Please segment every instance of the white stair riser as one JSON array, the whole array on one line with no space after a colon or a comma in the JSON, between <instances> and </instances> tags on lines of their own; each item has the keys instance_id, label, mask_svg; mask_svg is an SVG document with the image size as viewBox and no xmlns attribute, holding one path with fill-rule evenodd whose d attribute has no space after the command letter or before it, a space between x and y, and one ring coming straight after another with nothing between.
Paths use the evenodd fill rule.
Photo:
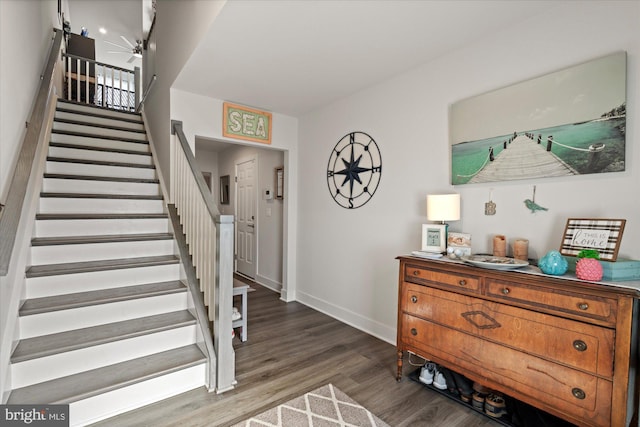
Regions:
<instances>
[{"instance_id":1,"label":"white stair riser","mask_svg":"<svg viewBox=\"0 0 640 427\"><path fill-rule=\"evenodd\" d=\"M156 183L124 182L73 179L53 178L45 178L43 184L42 192L65 193L84 193L122 195L130 195L134 194L143 195L161 195L160 185Z\"/></svg>"},{"instance_id":2,"label":"white stair riser","mask_svg":"<svg viewBox=\"0 0 640 427\"><path fill-rule=\"evenodd\" d=\"M205 385L206 371L206 362L198 365L144 381L99 395L75 402L70 405L70 426L82 426L96 422L186 392Z\"/></svg>"},{"instance_id":3,"label":"white stair riser","mask_svg":"<svg viewBox=\"0 0 640 427\"><path fill-rule=\"evenodd\" d=\"M116 127L125 128L138 131L143 131L145 126L141 123L133 123L129 121L120 120L117 118L109 118L86 115L79 113L75 113L58 111L54 114L56 119L60 119L76 121L92 125Z\"/></svg>"},{"instance_id":4,"label":"white stair riser","mask_svg":"<svg viewBox=\"0 0 640 427\"><path fill-rule=\"evenodd\" d=\"M128 234L163 233L172 231L171 229L168 218L158 218L156 219L98 219L76 220L36 220L34 236L39 237L84 236L99 235Z\"/></svg>"},{"instance_id":5,"label":"white stair riser","mask_svg":"<svg viewBox=\"0 0 640 427\"><path fill-rule=\"evenodd\" d=\"M174 349L196 343L196 324L182 327L93 346L85 348L12 364L11 369L13 387L18 388L110 365L168 350Z\"/></svg>"},{"instance_id":6,"label":"white stair riser","mask_svg":"<svg viewBox=\"0 0 640 427\"><path fill-rule=\"evenodd\" d=\"M146 168L126 167L99 165L64 162L46 161L45 173L84 175L106 177L132 178L143 179L156 179L156 172L154 168Z\"/></svg>"},{"instance_id":7,"label":"white stair riser","mask_svg":"<svg viewBox=\"0 0 640 427\"><path fill-rule=\"evenodd\" d=\"M176 280L180 280L180 264L175 264L123 269L71 274L26 278L26 298L37 298L57 295L123 287L143 284Z\"/></svg>"},{"instance_id":8,"label":"white stair riser","mask_svg":"<svg viewBox=\"0 0 640 427\"><path fill-rule=\"evenodd\" d=\"M78 308L19 317L20 337L23 339L77 329L148 316L187 309L188 300L186 292L129 300Z\"/></svg>"},{"instance_id":9,"label":"white stair riser","mask_svg":"<svg viewBox=\"0 0 640 427\"><path fill-rule=\"evenodd\" d=\"M94 138L90 138L81 136L53 133L51 135L51 142L56 142L95 147L130 150L144 152L149 152L149 145L145 143L131 142L108 139L103 139L98 137Z\"/></svg>"},{"instance_id":10,"label":"white stair riser","mask_svg":"<svg viewBox=\"0 0 640 427\"><path fill-rule=\"evenodd\" d=\"M53 214L70 213L97 213L101 214L118 213L137 213L158 214L164 212L164 204L163 200L123 199L104 199L82 198L50 197L41 197L39 204L39 213Z\"/></svg>"},{"instance_id":11,"label":"white stair riser","mask_svg":"<svg viewBox=\"0 0 640 427\"><path fill-rule=\"evenodd\" d=\"M112 129L95 127L95 126L54 122L53 129L59 131L64 131L80 133L85 133L91 135L95 135L99 137L112 137L125 139L129 140L146 141L146 134L137 132L116 130Z\"/></svg>"},{"instance_id":12,"label":"white stair riser","mask_svg":"<svg viewBox=\"0 0 640 427\"><path fill-rule=\"evenodd\" d=\"M120 118L130 120L136 120L142 122L142 119L140 115L123 112L115 110L106 109L102 109L96 110L96 108L87 106L80 104L66 103L62 102L57 104L60 109L71 110L81 113L87 113L89 114L98 112L98 114L116 119Z\"/></svg>"},{"instance_id":13,"label":"white stair riser","mask_svg":"<svg viewBox=\"0 0 640 427\"><path fill-rule=\"evenodd\" d=\"M120 153L115 152L91 150L59 147L50 147L48 154L51 157L58 157L70 159L92 160L126 163L149 166L147 165L153 165L153 161L150 155Z\"/></svg>"},{"instance_id":14,"label":"white stair riser","mask_svg":"<svg viewBox=\"0 0 640 427\"><path fill-rule=\"evenodd\" d=\"M175 255L174 244L173 240L169 239L163 240L156 240L144 241L79 244L41 246L33 246L31 249L31 265L41 265L114 259L169 255Z\"/></svg>"}]
</instances>

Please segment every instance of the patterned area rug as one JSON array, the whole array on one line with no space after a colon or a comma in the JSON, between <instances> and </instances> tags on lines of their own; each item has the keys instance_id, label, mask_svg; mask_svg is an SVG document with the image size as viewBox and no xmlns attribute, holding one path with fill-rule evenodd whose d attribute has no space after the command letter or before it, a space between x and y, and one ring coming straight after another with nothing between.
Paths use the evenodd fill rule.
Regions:
<instances>
[{"instance_id":1,"label":"patterned area rug","mask_svg":"<svg viewBox=\"0 0 640 427\"><path fill-rule=\"evenodd\" d=\"M334 386L331 383L260 414L234 426L235 427L355 427L389 427L388 425Z\"/></svg>"}]
</instances>

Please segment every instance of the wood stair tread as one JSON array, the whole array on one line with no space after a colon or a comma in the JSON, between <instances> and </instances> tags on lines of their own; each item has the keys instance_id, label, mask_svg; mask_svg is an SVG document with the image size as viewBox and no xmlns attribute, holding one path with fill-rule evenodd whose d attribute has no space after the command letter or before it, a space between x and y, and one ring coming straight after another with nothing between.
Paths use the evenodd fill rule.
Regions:
<instances>
[{"instance_id":1,"label":"wood stair tread","mask_svg":"<svg viewBox=\"0 0 640 427\"><path fill-rule=\"evenodd\" d=\"M81 180L100 181L113 182L138 183L159 184L159 179L128 178L124 177L111 177L88 175L57 174L53 173L46 173L43 175L45 179L58 179Z\"/></svg>"},{"instance_id":2,"label":"wood stair tread","mask_svg":"<svg viewBox=\"0 0 640 427\"><path fill-rule=\"evenodd\" d=\"M111 117L113 116L104 113L118 113L118 116L125 115L137 118L142 121L142 115L138 112L123 110L114 110L114 109L72 100L62 99L64 98L57 98L58 105L55 110L58 110L66 107L60 107L60 105L65 104L80 106L82 111L81 113L89 112L87 114L107 116ZM70 110L73 111L79 111L77 110Z\"/></svg>"},{"instance_id":3,"label":"wood stair tread","mask_svg":"<svg viewBox=\"0 0 640 427\"><path fill-rule=\"evenodd\" d=\"M164 219L169 217L166 213L136 213L132 214L124 213L99 214L77 213L73 213L71 214L36 214L36 220L103 220L122 219Z\"/></svg>"},{"instance_id":4,"label":"wood stair tread","mask_svg":"<svg viewBox=\"0 0 640 427\"><path fill-rule=\"evenodd\" d=\"M146 234L129 234L107 235L77 236L49 237L32 238L31 247L40 246L64 245L75 244L111 243L120 242L147 241L162 240L168 240L174 237L172 233L150 233Z\"/></svg>"},{"instance_id":5,"label":"wood stair tread","mask_svg":"<svg viewBox=\"0 0 640 427\"><path fill-rule=\"evenodd\" d=\"M110 166L123 167L136 168L151 169L155 169L155 165L151 164L152 165L138 163L134 163L111 161L94 160L80 159L69 158L63 157L57 157L47 156L47 162L72 163L85 164L89 165Z\"/></svg>"},{"instance_id":6,"label":"wood stair tread","mask_svg":"<svg viewBox=\"0 0 640 427\"><path fill-rule=\"evenodd\" d=\"M116 302L182 292L188 290L181 281L168 281L147 284L105 289L83 292L28 299L21 306L19 312L19 316L24 316L62 310Z\"/></svg>"},{"instance_id":7,"label":"wood stair tread","mask_svg":"<svg viewBox=\"0 0 640 427\"><path fill-rule=\"evenodd\" d=\"M136 129L132 129L118 126L101 124L86 121L66 119L60 118L55 118L53 123L60 123L67 124L84 126L96 128L100 130L112 130L129 132L134 133L146 134L145 130ZM115 118L114 121L118 121Z\"/></svg>"},{"instance_id":8,"label":"wood stair tread","mask_svg":"<svg viewBox=\"0 0 640 427\"><path fill-rule=\"evenodd\" d=\"M56 142L50 142L49 147L73 149L104 152L124 154L128 154L146 156L151 156L152 154L148 151L141 151L122 149L105 147L93 146L77 144Z\"/></svg>"},{"instance_id":9,"label":"wood stair tread","mask_svg":"<svg viewBox=\"0 0 640 427\"><path fill-rule=\"evenodd\" d=\"M63 135L77 136L87 138L94 138L107 140L111 140L136 143L148 144L148 140L144 140L131 138L126 138L114 136L97 134L83 132L69 131L62 130L56 129L52 129L52 133Z\"/></svg>"},{"instance_id":10,"label":"wood stair tread","mask_svg":"<svg viewBox=\"0 0 640 427\"><path fill-rule=\"evenodd\" d=\"M61 353L80 349L145 335L195 324L197 320L186 310L178 311L117 322L30 338L21 340L11 356L11 362L16 363Z\"/></svg>"},{"instance_id":11,"label":"wood stair tread","mask_svg":"<svg viewBox=\"0 0 640 427\"><path fill-rule=\"evenodd\" d=\"M118 113L126 113L131 115L131 118L125 118L108 114L104 114L100 111L103 109L96 109L92 107L95 111L90 111L86 109L82 111L58 106L58 108L56 108L56 112L75 114L79 114L85 116L91 117L108 119L122 121L135 124L143 124L142 118L140 114L122 111L118 111Z\"/></svg>"},{"instance_id":12,"label":"wood stair tread","mask_svg":"<svg viewBox=\"0 0 640 427\"><path fill-rule=\"evenodd\" d=\"M41 198L69 198L92 199L129 199L136 200L134 199L149 200L163 200L163 195L150 195L128 194L110 194L88 193L63 193L47 192L43 192L39 194Z\"/></svg>"},{"instance_id":13,"label":"wood stair tread","mask_svg":"<svg viewBox=\"0 0 640 427\"><path fill-rule=\"evenodd\" d=\"M131 385L193 366L206 363L206 358L196 344L182 347L92 370L36 384L13 390L8 399L8 404L67 404Z\"/></svg>"},{"instance_id":14,"label":"wood stair tread","mask_svg":"<svg viewBox=\"0 0 640 427\"><path fill-rule=\"evenodd\" d=\"M56 275L73 274L131 268L155 266L173 264L179 263L179 258L174 255L163 255L161 256L143 257L82 262L55 264L37 265L29 267L26 272L26 278L41 277Z\"/></svg>"}]
</instances>

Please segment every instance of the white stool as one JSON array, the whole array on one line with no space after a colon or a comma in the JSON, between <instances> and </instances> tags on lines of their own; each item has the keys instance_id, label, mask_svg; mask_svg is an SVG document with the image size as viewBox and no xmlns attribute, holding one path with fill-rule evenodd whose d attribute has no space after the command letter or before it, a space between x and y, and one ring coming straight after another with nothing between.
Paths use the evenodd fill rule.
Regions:
<instances>
[{"instance_id":1,"label":"white stool","mask_svg":"<svg viewBox=\"0 0 640 427\"><path fill-rule=\"evenodd\" d=\"M246 284L234 279L233 296L241 295L241 318L232 322L232 326L234 329L240 327L242 331L240 338L243 343L247 340L247 292L250 286Z\"/></svg>"}]
</instances>

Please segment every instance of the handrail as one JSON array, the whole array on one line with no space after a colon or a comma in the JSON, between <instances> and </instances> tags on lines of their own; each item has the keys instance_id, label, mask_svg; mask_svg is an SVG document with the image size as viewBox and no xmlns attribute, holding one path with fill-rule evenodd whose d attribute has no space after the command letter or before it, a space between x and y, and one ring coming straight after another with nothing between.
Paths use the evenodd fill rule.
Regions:
<instances>
[{"instance_id":1,"label":"handrail","mask_svg":"<svg viewBox=\"0 0 640 427\"><path fill-rule=\"evenodd\" d=\"M235 383L235 355L232 344L233 266L233 245L234 235L233 215L220 215L212 196L196 163L195 158L184 134L181 122L171 121L171 133L177 136L177 141L171 144L171 179L170 202L176 208L191 258L199 284L200 291L204 293L204 304L208 306L208 317L213 323L213 338L216 360L216 391L220 393L232 389Z\"/></svg>"},{"instance_id":2,"label":"handrail","mask_svg":"<svg viewBox=\"0 0 640 427\"><path fill-rule=\"evenodd\" d=\"M151 81L147 87L140 102L139 103L136 109L136 112L140 112L145 101L150 92L151 89L155 82L157 78L158 77L155 73L152 77Z\"/></svg>"},{"instance_id":3,"label":"handrail","mask_svg":"<svg viewBox=\"0 0 640 427\"><path fill-rule=\"evenodd\" d=\"M41 81L27 126L27 130L24 137L2 214L0 218L0 276L7 276L15 243L22 209L25 199L27 187L33 164L39 138L42 128L50 92L54 82L55 65L58 60L62 44L63 35L61 30L54 29L55 34L44 72L40 77Z\"/></svg>"},{"instance_id":4,"label":"handrail","mask_svg":"<svg viewBox=\"0 0 640 427\"><path fill-rule=\"evenodd\" d=\"M220 214L213 198L196 163L195 158L193 154L182 129L182 122L171 120L171 131L177 135L189 166L196 180L200 194L204 201L211 218L215 220Z\"/></svg>"},{"instance_id":5,"label":"handrail","mask_svg":"<svg viewBox=\"0 0 640 427\"><path fill-rule=\"evenodd\" d=\"M72 59L84 61L90 64L93 64L98 66L107 67L119 71L127 72L133 74L133 70L116 66L110 64L99 62L98 61L83 57L67 53L61 54L65 57L68 57Z\"/></svg>"},{"instance_id":6,"label":"handrail","mask_svg":"<svg viewBox=\"0 0 640 427\"><path fill-rule=\"evenodd\" d=\"M207 353L209 362L207 383L210 389L215 389L216 385L216 358L212 334L209 324L206 308L200 294L197 283L197 279L195 269L190 261L186 240L181 228L179 219L175 205L169 204L168 209L169 215L174 232L174 236L180 253L180 256L185 273L188 288L191 293L194 303L194 308L197 321L201 328L204 342L204 349Z\"/></svg>"}]
</instances>

